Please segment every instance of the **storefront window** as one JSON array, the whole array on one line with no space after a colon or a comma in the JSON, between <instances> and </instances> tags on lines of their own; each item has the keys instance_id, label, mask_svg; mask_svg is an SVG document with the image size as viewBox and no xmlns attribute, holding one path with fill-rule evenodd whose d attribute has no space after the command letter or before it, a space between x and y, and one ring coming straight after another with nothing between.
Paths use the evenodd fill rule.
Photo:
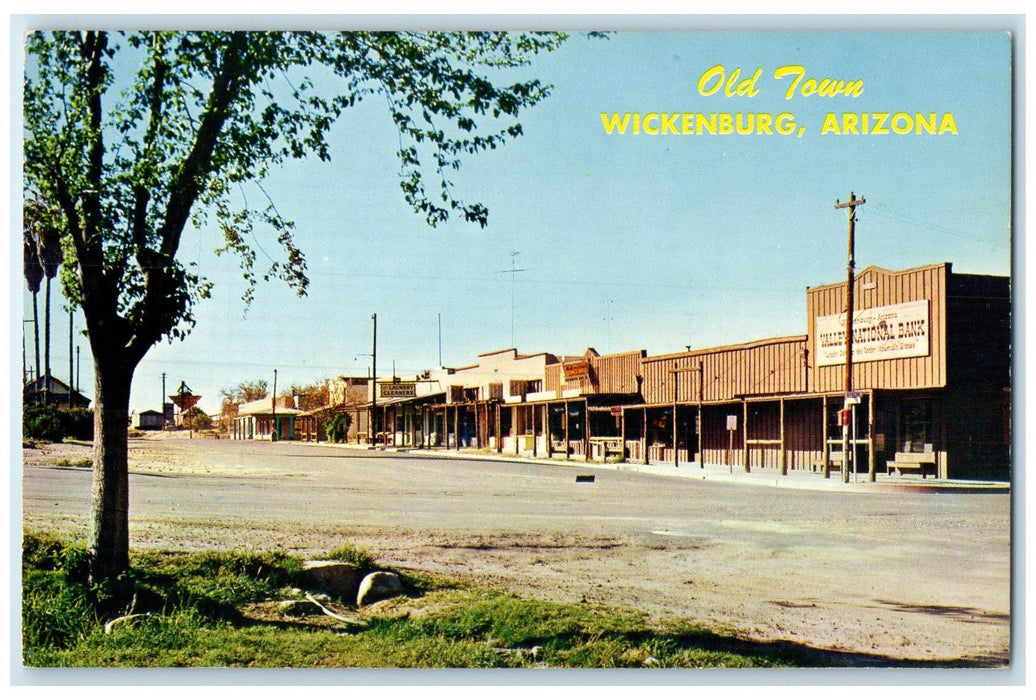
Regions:
<instances>
[{"instance_id":1,"label":"storefront window","mask_svg":"<svg viewBox=\"0 0 1036 700\"><path fill-rule=\"evenodd\" d=\"M900 410L900 421L901 451L919 453L931 450L925 446L932 444L932 412L930 399L903 400Z\"/></svg>"}]
</instances>

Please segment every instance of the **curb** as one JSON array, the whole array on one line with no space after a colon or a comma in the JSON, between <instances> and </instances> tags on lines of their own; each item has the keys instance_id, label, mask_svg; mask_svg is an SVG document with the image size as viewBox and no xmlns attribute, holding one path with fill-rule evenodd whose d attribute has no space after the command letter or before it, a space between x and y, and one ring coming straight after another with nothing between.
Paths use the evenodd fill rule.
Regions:
<instances>
[{"instance_id":1,"label":"curb","mask_svg":"<svg viewBox=\"0 0 1036 700\"><path fill-rule=\"evenodd\" d=\"M684 469L667 465L600 462L536 458L436 449L416 449L401 447L357 445L326 443L299 443L364 452L372 452L444 459L457 459L543 465L593 470L632 472L658 476L773 488L859 493L913 492L917 493L1002 494L1011 493L1011 483L999 482L926 479L880 475L877 482L861 481L840 482L836 472L829 480L814 472L789 473L786 477L769 470L730 473L729 465L706 465L703 469L695 463L688 463Z\"/></svg>"}]
</instances>

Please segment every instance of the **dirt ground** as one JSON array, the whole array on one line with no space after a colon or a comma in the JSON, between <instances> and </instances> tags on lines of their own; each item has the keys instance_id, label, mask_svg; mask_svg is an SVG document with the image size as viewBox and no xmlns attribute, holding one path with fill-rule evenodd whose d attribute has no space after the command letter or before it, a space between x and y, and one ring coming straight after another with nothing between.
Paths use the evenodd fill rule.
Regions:
<instances>
[{"instance_id":1,"label":"dirt ground","mask_svg":"<svg viewBox=\"0 0 1036 700\"><path fill-rule=\"evenodd\" d=\"M685 616L757 641L791 643L830 653L831 665L934 665L1004 667L1010 660L1011 503L1009 494L823 493L702 482L579 466L578 471L598 476L593 484L575 484L573 466L482 462L360 452L316 446L152 437L131 441L131 546L177 549L226 548L278 549L315 557L348 540L370 551L386 566L427 571L550 600L604 603L642 610L652 617ZM26 528L84 537L89 510L90 448L77 445L51 445L23 451L23 522Z\"/></svg>"}]
</instances>

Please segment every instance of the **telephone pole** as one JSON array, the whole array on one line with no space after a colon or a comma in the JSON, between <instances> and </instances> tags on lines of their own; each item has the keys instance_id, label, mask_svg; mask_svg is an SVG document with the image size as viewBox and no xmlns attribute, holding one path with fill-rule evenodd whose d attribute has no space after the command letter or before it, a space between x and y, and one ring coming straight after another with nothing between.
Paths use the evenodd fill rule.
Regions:
<instances>
[{"instance_id":1,"label":"telephone pole","mask_svg":"<svg viewBox=\"0 0 1036 700\"><path fill-rule=\"evenodd\" d=\"M855 429L855 403L849 403L853 389L853 340L855 241L855 207L865 204L865 198L856 199L855 194L851 191L849 203L836 202L835 209L849 208L847 281L846 294L846 317L845 344L846 348L845 369L845 402L843 409L850 408L850 422ZM842 471L843 482L848 484L850 463L855 472L855 455L850 453L850 442L849 437L850 425L843 425L843 448ZM855 443L851 451L855 453Z\"/></svg>"},{"instance_id":2,"label":"telephone pole","mask_svg":"<svg viewBox=\"0 0 1036 700\"><path fill-rule=\"evenodd\" d=\"M277 441L278 437L276 407L277 383L277 377L278 371L274 368L273 379L272 408L272 424L271 441Z\"/></svg>"},{"instance_id":3,"label":"telephone pole","mask_svg":"<svg viewBox=\"0 0 1036 700\"><path fill-rule=\"evenodd\" d=\"M377 374L376 369L377 347L377 316L375 312L372 316L373 331L372 336L372 391L371 412L369 420L369 426L371 433L371 448L375 448L378 435L376 426L377 404Z\"/></svg>"},{"instance_id":4,"label":"telephone pole","mask_svg":"<svg viewBox=\"0 0 1036 700\"><path fill-rule=\"evenodd\" d=\"M68 408L74 408L75 404L73 398L74 376L73 354L74 336L74 325L73 308L70 302L69 307L69 373Z\"/></svg>"}]
</instances>

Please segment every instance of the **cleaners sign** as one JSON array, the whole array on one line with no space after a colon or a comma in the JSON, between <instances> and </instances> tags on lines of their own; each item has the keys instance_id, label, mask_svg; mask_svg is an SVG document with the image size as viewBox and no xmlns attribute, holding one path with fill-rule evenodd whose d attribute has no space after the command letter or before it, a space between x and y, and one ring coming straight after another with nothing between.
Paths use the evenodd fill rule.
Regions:
<instances>
[{"instance_id":1,"label":"cleaners sign","mask_svg":"<svg viewBox=\"0 0 1036 700\"><path fill-rule=\"evenodd\" d=\"M930 351L930 326L929 303L927 299L855 311L853 322L853 361L857 363L892 359L927 356ZM818 367L845 364L845 313L817 317L815 329L816 341L815 359Z\"/></svg>"}]
</instances>

